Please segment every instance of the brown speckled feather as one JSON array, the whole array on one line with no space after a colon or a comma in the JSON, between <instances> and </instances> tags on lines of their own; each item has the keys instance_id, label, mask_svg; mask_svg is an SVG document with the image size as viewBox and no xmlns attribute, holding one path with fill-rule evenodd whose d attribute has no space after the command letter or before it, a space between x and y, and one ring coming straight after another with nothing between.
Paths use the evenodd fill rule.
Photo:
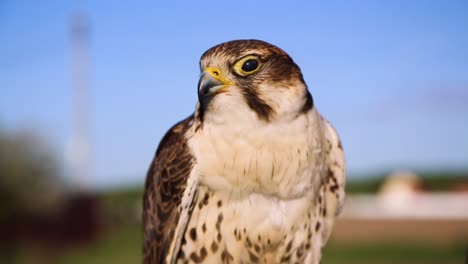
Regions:
<instances>
[{"instance_id":1,"label":"brown speckled feather","mask_svg":"<svg viewBox=\"0 0 468 264\"><path fill-rule=\"evenodd\" d=\"M325 195L323 202L325 203L322 208L322 214L324 218L323 241L326 242L331 234L335 219L341 212L344 202L345 197L346 165L342 144L335 129L327 120L322 117L322 120L325 125L326 145L326 149L327 173L324 187L325 187L324 193Z\"/></svg>"},{"instance_id":2,"label":"brown speckled feather","mask_svg":"<svg viewBox=\"0 0 468 264\"><path fill-rule=\"evenodd\" d=\"M189 151L184 135L189 128L193 120L193 116L191 116L172 127L161 140L154 159L149 169L146 180L143 202L143 207L144 259L143 263L147 264L160 263L166 263L166 256L169 254L171 245L177 237L175 235L180 222L182 198L187 185L187 181L193 166L194 161Z\"/></svg>"},{"instance_id":3,"label":"brown speckled feather","mask_svg":"<svg viewBox=\"0 0 468 264\"><path fill-rule=\"evenodd\" d=\"M198 87L198 103L194 115L182 121L169 130L161 142L147 176L143 210L144 240L144 263L182 264L189 263L319 263L322 249L329 237L335 220L343 205L345 181L345 160L340 140L335 130L318 112L299 67L287 53L275 46L260 40L236 40L217 45L204 53L200 60L201 75Z\"/></svg>"}]
</instances>

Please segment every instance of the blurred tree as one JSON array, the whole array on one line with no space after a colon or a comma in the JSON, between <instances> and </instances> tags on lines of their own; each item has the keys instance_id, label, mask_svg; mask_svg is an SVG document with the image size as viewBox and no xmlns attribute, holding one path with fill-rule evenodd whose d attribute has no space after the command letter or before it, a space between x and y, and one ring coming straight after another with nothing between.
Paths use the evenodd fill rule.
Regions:
<instances>
[{"instance_id":1,"label":"blurred tree","mask_svg":"<svg viewBox=\"0 0 468 264\"><path fill-rule=\"evenodd\" d=\"M66 200L57 159L53 156L53 151L44 138L32 130L8 131L0 129L0 263L16 263L19 249L24 237L33 236L38 231L34 224L38 221L40 222L51 217L63 208Z\"/></svg>"},{"instance_id":2,"label":"blurred tree","mask_svg":"<svg viewBox=\"0 0 468 264\"><path fill-rule=\"evenodd\" d=\"M20 211L24 214L49 214L60 208L63 203L62 183L58 163L45 139L40 136L32 130L13 131L13 132L0 130L0 200L1 216L7 216L5 210L10 211Z\"/></svg>"}]
</instances>

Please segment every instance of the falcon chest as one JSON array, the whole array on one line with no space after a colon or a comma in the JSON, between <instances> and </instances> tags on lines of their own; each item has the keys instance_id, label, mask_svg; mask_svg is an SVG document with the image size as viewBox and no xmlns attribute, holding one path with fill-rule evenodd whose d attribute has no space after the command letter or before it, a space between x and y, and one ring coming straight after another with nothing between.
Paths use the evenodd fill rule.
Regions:
<instances>
[{"instance_id":1,"label":"falcon chest","mask_svg":"<svg viewBox=\"0 0 468 264\"><path fill-rule=\"evenodd\" d=\"M204 126L202 133L196 134L188 142L196 158L195 170L198 176L198 194L182 247L182 254L206 258L209 262L221 259L225 262L253 262L260 259L267 263L275 263L280 261L280 256L284 256L286 251L305 247L310 241L311 220L314 216L314 200L317 193L323 166L322 137L312 131L322 131L311 115L304 115L291 122L280 123L249 129L240 127Z\"/></svg>"},{"instance_id":2,"label":"falcon chest","mask_svg":"<svg viewBox=\"0 0 468 264\"><path fill-rule=\"evenodd\" d=\"M243 127L237 123L229 125L205 125L200 133L196 133L189 141L190 147L194 154L196 161L196 167L199 177L199 183L217 192L228 192L232 195L242 196L246 194L257 193L288 199L300 197L314 186L319 186L313 181L320 177L312 177L321 172L323 165L323 152L321 129L313 114L299 116L293 121L278 121L272 124L265 124L249 127Z\"/></svg>"}]
</instances>

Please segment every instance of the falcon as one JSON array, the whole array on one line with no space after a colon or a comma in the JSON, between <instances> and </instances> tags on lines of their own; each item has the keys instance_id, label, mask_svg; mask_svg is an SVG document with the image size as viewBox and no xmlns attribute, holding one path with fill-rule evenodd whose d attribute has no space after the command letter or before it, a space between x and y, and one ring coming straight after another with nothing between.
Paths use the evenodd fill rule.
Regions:
<instances>
[{"instance_id":1,"label":"falcon","mask_svg":"<svg viewBox=\"0 0 468 264\"><path fill-rule=\"evenodd\" d=\"M329 237L335 220L343 206L345 178L345 163L342 145L334 128L318 113L299 67L285 51L269 43L258 40L236 40L220 44L208 50L201 56L200 63L201 74L198 84L198 101L194 114L174 125L166 134L161 141L147 175L143 203L144 263L319 263L322 249Z\"/></svg>"}]
</instances>

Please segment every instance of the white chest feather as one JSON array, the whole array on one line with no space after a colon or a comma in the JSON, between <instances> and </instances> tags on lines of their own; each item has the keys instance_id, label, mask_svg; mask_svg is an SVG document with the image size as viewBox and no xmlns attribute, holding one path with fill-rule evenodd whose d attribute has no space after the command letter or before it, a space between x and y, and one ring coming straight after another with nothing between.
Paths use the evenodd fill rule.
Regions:
<instances>
[{"instance_id":1,"label":"white chest feather","mask_svg":"<svg viewBox=\"0 0 468 264\"><path fill-rule=\"evenodd\" d=\"M229 122L229 124L215 125L205 124L202 130L198 132L188 141L197 161L196 168L199 173L199 183L219 192L227 192L232 198L245 196L254 193L262 194L283 199L294 199L303 196L305 192L318 185L319 175L323 167L323 140L320 126L315 110L308 114L300 116L293 120L280 121L270 124L241 125L247 122Z\"/></svg>"},{"instance_id":2,"label":"white chest feather","mask_svg":"<svg viewBox=\"0 0 468 264\"><path fill-rule=\"evenodd\" d=\"M266 263L291 262L283 259L287 252L293 252L296 260L307 263L316 263L320 257L321 235L312 235L321 225L320 207L317 201L325 177L326 157L326 141L322 121L314 109L308 113L286 120L276 120L270 123L252 121L251 116L244 117L238 112L228 116L229 120L225 121L217 114L218 121L204 123L202 128L193 132L187 142L196 160L193 173L198 177L198 197L187 228L186 241L193 241L183 246L184 254L202 254L203 247L207 248L206 241L212 241L222 250L219 256L215 254L207 263L219 263L219 257L232 256L233 263L252 262L259 257ZM252 248L251 242L255 239L257 247ZM200 230L203 237L198 238ZM307 250L307 256L302 253Z\"/></svg>"}]
</instances>

